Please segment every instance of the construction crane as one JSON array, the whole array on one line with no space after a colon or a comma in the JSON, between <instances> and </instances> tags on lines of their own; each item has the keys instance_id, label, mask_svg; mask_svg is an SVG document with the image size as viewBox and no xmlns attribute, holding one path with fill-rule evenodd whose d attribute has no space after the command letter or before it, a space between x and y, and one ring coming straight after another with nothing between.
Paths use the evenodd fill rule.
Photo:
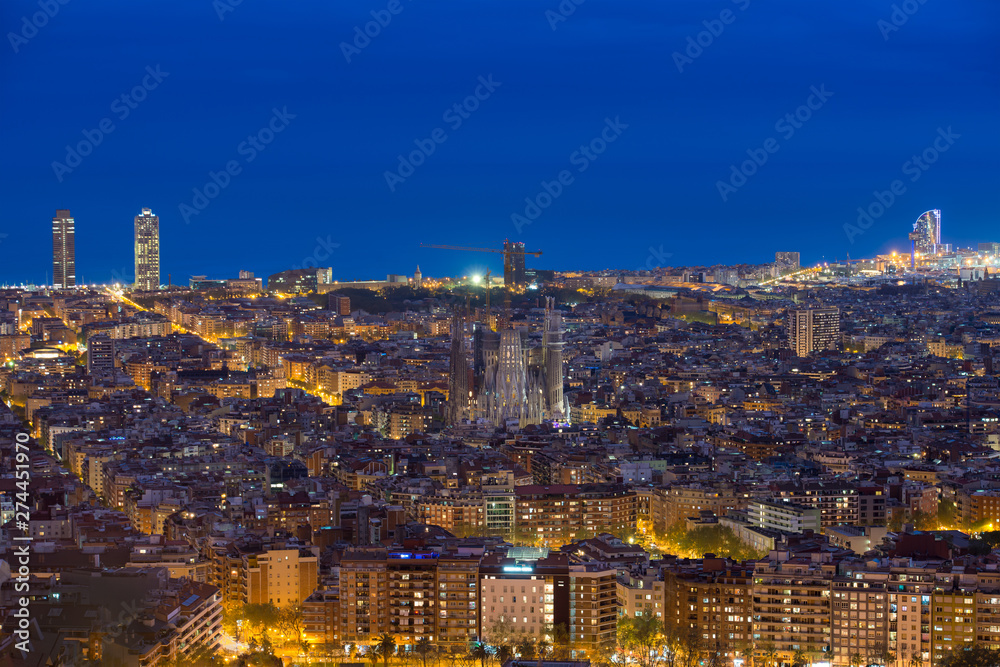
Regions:
<instances>
[{"instance_id":1,"label":"construction crane","mask_svg":"<svg viewBox=\"0 0 1000 667\"><path fill-rule=\"evenodd\" d=\"M517 249L472 248L446 245L420 244L420 247L439 249L454 250L476 252L485 252L505 254L523 254L538 257L542 255L542 251L529 251Z\"/></svg>"},{"instance_id":2,"label":"construction crane","mask_svg":"<svg viewBox=\"0 0 1000 667\"><path fill-rule=\"evenodd\" d=\"M486 248L475 248L444 245L422 244L419 247L428 248L476 252L485 252L501 254L504 256L505 280L505 286L508 290L513 281L508 273L513 265L512 258L518 255L524 256L529 255L536 257L541 257L542 251L528 251L520 248L512 247L506 247L502 249Z\"/></svg>"},{"instance_id":3,"label":"construction crane","mask_svg":"<svg viewBox=\"0 0 1000 667\"><path fill-rule=\"evenodd\" d=\"M489 248L474 248L446 245L420 244L420 247L427 248L464 251L471 252L484 252L502 254L504 258L504 266L505 272L504 279L505 311L505 319L509 319L510 297L510 290L513 282L513 257L519 255L523 256L530 255L538 258L542 255L542 251L528 251L521 248L513 247L505 247L501 249ZM489 311L489 273L487 273L486 282L487 306L487 315Z\"/></svg>"}]
</instances>

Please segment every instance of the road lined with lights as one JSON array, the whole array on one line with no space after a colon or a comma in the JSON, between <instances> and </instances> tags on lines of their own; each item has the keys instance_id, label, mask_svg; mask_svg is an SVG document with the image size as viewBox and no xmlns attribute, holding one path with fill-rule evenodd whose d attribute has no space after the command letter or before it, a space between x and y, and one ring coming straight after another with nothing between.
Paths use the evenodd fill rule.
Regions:
<instances>
[{"instance_id":1,"label":"road lined with lights","mask_svg":"<svg viewBox=\"0 0 1000 667\"><path fill-rule=\"evenodd\" d=\"M286 385L300 389L309 395L316 397L328 405L335 406L340 404L332 394L321 392L311 388L302 381L286 378ZM123 291L116 291L108 290L108 294L114 298L143 312L150 312L149 309L138 304L126 297ZM212 340L196 332L188 330L181 326L170 320L171 326L180 333L194 336L207 343L218 345L217 340Z\"/></svg>"}]
</instances>

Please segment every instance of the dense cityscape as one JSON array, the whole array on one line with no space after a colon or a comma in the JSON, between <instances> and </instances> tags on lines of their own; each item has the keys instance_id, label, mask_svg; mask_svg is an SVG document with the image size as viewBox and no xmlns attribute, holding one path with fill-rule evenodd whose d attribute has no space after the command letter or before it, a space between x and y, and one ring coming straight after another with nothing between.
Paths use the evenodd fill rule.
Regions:
<instances>
[{"instance_id":1,"label":"dense cityscape","mask_svg":"<svg viewBox=\"0 0 1000 667\"><path fill-rule=\"evenodd\" d=\"M799 252L778 250L767 264L588 271L545 270L544 252L507 239L493 248L427 246L420 257L479 252L502 254L503 275L426 276L420 271L342 283L331 266L288 270L261 279L249 267L234 277L198 275L179 285L161 271L159 216L145 207L134 218L134 275L126 282L85 286L76 278L76 220L63 208L52 217L52 284L0 288L0 606L4 615L2 653L9 664L158 666L231 664L488 665L691 667L934 667L955 664L995 665L1000 651L1000 374L1000 280L995 276L1000 242L961 249L942 242L942 212L929 209L895 236L901 246L890 254L802 265Z\"/></svg>"},{"instance_id":2,"label":"dense cityscape","mask_svg":"<svg viewBox=\"0 0 1000 667\"><path fill-rule=\"evenodd\" d=\"M2 0L0 21L0 667L1000 667L1000 131L999 3L980 0L472 0L122 1Z\"/></svg>"}]
</instances>

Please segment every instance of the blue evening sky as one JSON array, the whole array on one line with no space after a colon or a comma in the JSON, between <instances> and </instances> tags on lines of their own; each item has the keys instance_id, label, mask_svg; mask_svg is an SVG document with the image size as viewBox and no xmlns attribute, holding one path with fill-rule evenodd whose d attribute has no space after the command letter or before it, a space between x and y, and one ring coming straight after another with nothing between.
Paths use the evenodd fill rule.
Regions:
<instances>
[{"instance_id":1,"label":"blue evening sky","mask_svg":"<svg viewBox=\"0 0 1000 667\"><path fill-rule=\"evenodd\" d=\"M418 248L420 243L499 247L509 236L545 253L528 264L556 270L770 261L775 250L799 250L805 263L903 248L912 222L926 208L942 209L944 241L961 245L1000 240L998 93L1000 3L989 0L841 0L576 0L322 0L65 1L41 0L55 16L37 15L38 0L4 0L0 7L0 282L43 281L51 274L50 220L56 208L70 208L77 223L77 275L91 283L132 278L132 218L145 206L161 216L162 277L185 283L192 273L226 278L245 268L263 275L313 262L331 266L337 279L371 279L421 268L426 276L501 268L500 256ZM390 188L385 175L439 127L433 153ZM898 178L901 193L867 229L844 230ZM262 151L243 143L271 123L274 108L295 115ZM768 158L739 188L719 190L749 151ZM231 160L239 173L209 201L194 196ZM113 128L86 157L67 162L67 148L95 136L102 123ZM546 208L528 225L511 222L540 192ZM353 42L374 12L386 22L369 41ZM615 139L599 154L574 153L603 133ZM542 186L564 171L567 182L550 202ZM463 117L449 109L477 92L481 97ZM775 124L798 110L808 121ZM906 164L927 150L934 164ZM137 85L142 102L121 102ZM477 81L480 77L499 83L491 93ZM826 100L810 96L812 87L832 93ZM625 125L605 132L607 118ZM158 83L146 69L167 73Z\"/></svg>"}]
</instances>

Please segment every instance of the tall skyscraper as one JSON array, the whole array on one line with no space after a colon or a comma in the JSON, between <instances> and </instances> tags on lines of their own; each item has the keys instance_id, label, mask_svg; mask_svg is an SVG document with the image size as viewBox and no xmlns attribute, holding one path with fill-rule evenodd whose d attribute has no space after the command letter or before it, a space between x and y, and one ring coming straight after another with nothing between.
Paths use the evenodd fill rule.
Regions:
<instances>
[{"instance_id":1,"label":"tall skyscraper","mask_svg":"<svg viewBox=\"0 0 1000 667\"><path fill-rule=\"evenodd\" d=\"M53 228L53 284L55 288L60 289L76 286L75 265L75 221L71 216L69 210L57 210L52 222Z\"/></svg>"},{"instance_id":2,"label":"tall skyscraper","mask_svg":"<svg viewBox=\"0 0 1000 667\"><path fill-rule=\"evenodd\" d=\"M159 229L159 218L147 208L143 208L141 214L135 217L135 289L144 291L157 290L160 285Z\"/></svg>"},{"instance_id":3,"label":"tall skyscraper","mask_svg":"<svg viewBox=\"0 0 1000 667\"><path fill-rule=\"evenodd\" d=\"M838 307L823 308L789 309L788 314L787 334L790 347L798 357L806 357L816 351L836 348L840 335L840 313Z\"/></svg>"},{"instance_id":4,"label":"tall skyscraper","mask_svg":"<svg viewBox=\"0 0 1000 667\"><path fill-rule=\"evenodd\" d=\"M909 235L914 250L923 254L933 254L937 253L941 244L941 210L934 209L924 212L913 225L913 230Z\"/></svg>"},{"instance_id":5,"label":"tall skyscraper","mask_svg":"<svg viewBox=\"0 0 1000 667\"><path fill-rule=\"evenodd\" d=\"M504 275L505 287L526 285L525 256L525 244L521 242L504 241Z\"/></svg>"}]
</instances>

